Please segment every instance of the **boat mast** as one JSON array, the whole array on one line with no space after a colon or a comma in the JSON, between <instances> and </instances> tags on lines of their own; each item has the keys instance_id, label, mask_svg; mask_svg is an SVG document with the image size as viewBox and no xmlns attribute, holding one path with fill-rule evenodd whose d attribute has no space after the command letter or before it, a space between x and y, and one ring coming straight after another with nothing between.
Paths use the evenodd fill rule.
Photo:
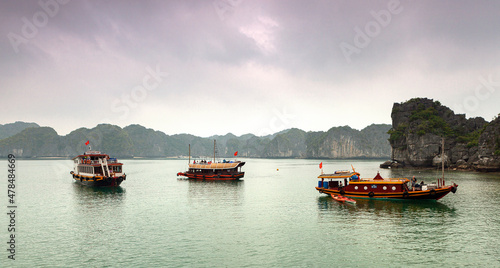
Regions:
<instances>
[{"instance_id":1,"label":"boat mast","mask_svg":"<svg viewBox=\"0 0 500 268\"><path fill-rule=\"evenodd\" d=\"M188 160L189 158L188 163L189 165L190 161L190 143L189 145L189 157Z\"/></svg>"},{"instance_id":2,"label":"boat mast","mask_svg":"<svg viewBox=\"0 0 500 268\"><path fill-rule=\"evenodd\" d=\"M444 145L445 147L444 142L445 141L443 137L442 139L442 153L441 157L442 163L442 181L444 187Z\"/></svg>"},{"instance_id":3,"label":"boat mast","mask_svg":"<svg viewBox=\"0 0 500 268\"><path fill-rule=\"evenodd\" d=\"M216 140L214 140L214 150L213 163L215 163L215 158L216 144Z\"/></svg>"}]
</instances>

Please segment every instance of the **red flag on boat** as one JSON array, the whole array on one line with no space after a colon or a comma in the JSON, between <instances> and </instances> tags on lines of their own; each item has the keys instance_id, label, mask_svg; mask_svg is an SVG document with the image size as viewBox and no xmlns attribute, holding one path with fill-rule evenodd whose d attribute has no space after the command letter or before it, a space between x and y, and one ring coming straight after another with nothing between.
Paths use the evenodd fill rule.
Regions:
<instances>
[{"instance_id":1,"label":"red flag on boat","mask_svg":"<svg viewBox=\"0 0 500 268\"><path fill-rule=\"evenodd\" d=\"M89 145L90 141L89 143L89 139L85 144L85 145Z\"/></svg>"},{"instance_id":2,"label":"red flag on boat","mask_svg":"<svg viewBox=\"0 0 500 268\"><path fill-rule=\"evenodd\" d=\"M238 152L237 150L234 154L234 156L237 156Z\"/></svg>"},{"instance_id":3,"label":"red flag on boat","mask_svg":"<svg viewBox=\"0 0 500 268\"><path fill-rule=\"evenodd\" d=\"M319 168L322 169L322 161L319 165Z\"/></svg>"}]
</instances>

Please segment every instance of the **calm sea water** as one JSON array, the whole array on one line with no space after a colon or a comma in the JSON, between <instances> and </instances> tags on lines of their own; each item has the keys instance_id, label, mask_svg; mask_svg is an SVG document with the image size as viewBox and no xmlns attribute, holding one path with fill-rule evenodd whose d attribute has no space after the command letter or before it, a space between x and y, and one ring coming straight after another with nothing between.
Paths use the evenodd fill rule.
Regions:
<instances>
[{"instance_id":1,"label":"calm sea water","mask_svg":"<svg viewBox=\"0 0 500 268\"><path fill-rule=\"evenodd\" d=\"M201 182L179 179L175 173L187 169L187 160L123 160L128 178L118 189L96 189L84 187L74 183L69 173L72 167L71 160L17 160L16 261L8 259L7 170L7 161L2 159L0 190L3 209L0 232L2 250L0 266L5 267L326 267L455 267L459 266L500 267L500 175L451 171L447 172L448 182L453 181L459 184L458 191L438 201L422 201L418 202L358 200L356 205L338 203L316 191L319 160L280 160L246 159L244 180L237 182ZM351 163L364 177L374 177L381 161L333 161L322 161L325 172L350 168ZM402 171L380 170L383 177L416 176L429 182L441 175L439 170L418 171Z\"/></svg>"}]
</instances>

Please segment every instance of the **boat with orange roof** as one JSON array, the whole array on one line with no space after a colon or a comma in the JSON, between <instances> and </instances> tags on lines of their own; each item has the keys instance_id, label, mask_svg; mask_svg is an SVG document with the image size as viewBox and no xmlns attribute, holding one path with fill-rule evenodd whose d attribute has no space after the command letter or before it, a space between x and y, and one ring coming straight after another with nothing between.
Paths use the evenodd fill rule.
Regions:
<instances>
[{"instance_id":1,"label":"boat with orange roof","mask_svg":"<svg viewBox=\"0 0 500 268\"><path fill-rule=\"evenodd\" d=\"M352 171L339 171L329 174L322 174L318 176L319 180L316 189L321 193L332 195L340 195L351 198L384 199L422 199L439 200L451 192L456 193L458 185L454 183L446 186L444 178L440 179L433 183L415 186L409 186L409 178L383 178L379 173L373 178L361 178L359 173L354 170Z\"/></svg>"},{"instance_id":2,"label":"boat with orange roof","mask_svg":"<svg viewBox=\"0 0 500 268\"><path fill-rule=\"evenodd\" d=\"M215 158L216 154L216 142L214 139L214 154L213 161L200 160L191 162L191 155L190 144L189 147L189 151L188 170L184 172L178 172L176 176L182 176L186 177L190 179L209 180L238 180L244 177L245 172L241 171L242 166L245 165L245 162L239 161L228 161L224 160L217 163ZM236 151L235 156L238 155Z\"/></svg>"}]
</instances>

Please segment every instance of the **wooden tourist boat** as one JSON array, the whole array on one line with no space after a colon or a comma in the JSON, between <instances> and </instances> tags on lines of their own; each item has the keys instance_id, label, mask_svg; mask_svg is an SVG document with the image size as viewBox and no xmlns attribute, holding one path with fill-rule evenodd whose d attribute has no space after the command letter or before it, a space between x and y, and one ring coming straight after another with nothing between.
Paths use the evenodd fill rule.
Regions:
<instances>
[{"instance_id":1,"label":"wooden tourist boat","mask_svg":"<svg viewBox=\"0 0 500 268\"><path fill-rule=\"evenodd\" d=\"M454 183L446 186L444 176L444 160L442 161L442 177L437 179L437 183L423 184L424 183L417 184L414 176L410 187L408 184L410 180L406 178L393 178L383 179L379 173L372 179L361 179L359 173L355 172L354 167L352 172L348 171L337 171L332 174L322 174L317 177L321 179L316 188L319 192L332 195L342 195L347 197L358 198L393 199L418 199L439 200L451 192L456 193L458 185ZM444 138L442 141L441 159L444 159ZM322 162L319 167L322 168Z\"/></svg>"},{"instance_id":2,"label":"wooden tourist boat","mask_svg":"<svg viewBox=\"0 0 500 268\"><path fill-rule=\"evenodd\" d=\"M411 181L406 178L391 178L385 179L381 177L379 173L372 179L360 178L360 174L354 171L337 171L332 174L322 174L318 176L320 180L316 189L321 193L333 195L341 195L352 198L388 199L430 199L439 200L450 192L456 193L458 185L445 185L444 180L440 179L435 183L420 185L420 187L411 187L407 184Z\"/></svg>"},{"instance_id":3,"label":"wooden tourist boat","mask_svg":"<svg viewBox=\"0 0 500 268\"><path fill-rule=\"evenodd\" d=\"M88 151L83 154L73 158L74 164L74 170L70 172L70 173L75 181L83 185L92 186L118 186L126 179L126 175L122 169L123 164L119 162L116 158L110 158L109 155L96 151Z\"/></svg>"},{"instance_id":4,"label":"wooden tourist boat","mask_svg":"<svg viewBox=\"0 0 500 268\"><path fill-rule=\"evenodd\" d=\"M186 177L190 179L211 180L238 180L244 177L244 172L241 171L241 167L245 164L245 162L239 161L227 161L217 162L215 161L216 149L216 143L214 139L214 156L213 161L194 161L191 164L190 149L189 145L189 167L188 171L182 172L177 173L177 176L182 176Z\"/></svg>"}]
</instances>

